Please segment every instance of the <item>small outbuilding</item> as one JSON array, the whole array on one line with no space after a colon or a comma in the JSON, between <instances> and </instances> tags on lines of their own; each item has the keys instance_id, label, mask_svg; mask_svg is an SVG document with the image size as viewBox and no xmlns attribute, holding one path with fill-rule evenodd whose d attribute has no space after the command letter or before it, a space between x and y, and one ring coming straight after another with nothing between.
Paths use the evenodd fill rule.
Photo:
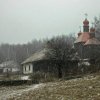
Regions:
<instances>
[{"instance_id":1,"label":"small outbuilding","mask_svg":"<svg viewBox=\"0 0 100 100\"><path fill-rule=\"evenodd\" d=\"M14 61L5 61L4 63L3 61L0 65L0 74L6 74L7 73L11 74L14 73L12 74L20 72L20 68L18 63Z\"/></svg>"}]
</instances>

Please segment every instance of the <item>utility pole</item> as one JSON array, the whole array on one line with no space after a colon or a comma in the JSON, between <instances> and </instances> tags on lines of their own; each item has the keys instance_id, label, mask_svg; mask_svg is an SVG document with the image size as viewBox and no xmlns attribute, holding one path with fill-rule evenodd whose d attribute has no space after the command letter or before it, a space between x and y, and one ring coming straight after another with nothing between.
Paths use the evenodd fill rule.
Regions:
<instances>
[{"instance_id":1,"label":"utility pole","mask_svg":"<svg viewBox=\"0 0 100 100\"><path fill-rule=\"evenodd\" d=\"M27 55L29 58L29 51L27 47Z\"/></svg>"}]
</instances>

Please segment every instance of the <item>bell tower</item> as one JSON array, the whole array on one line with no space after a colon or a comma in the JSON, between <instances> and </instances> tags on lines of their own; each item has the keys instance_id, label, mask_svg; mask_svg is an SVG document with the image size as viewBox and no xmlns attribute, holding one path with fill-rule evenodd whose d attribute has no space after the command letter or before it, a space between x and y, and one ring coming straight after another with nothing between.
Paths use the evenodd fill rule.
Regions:
<instances>
[{"instance_id":1,"label":"bell tower","mask_svg":"<svg viewBox=\"0 0 100 100\"><path fill-rule=\"evenodd\" d=\"M83 22L83 32L89 32L89 21L87 20L87 16L89 15L85 14L86 17L84 21Z\"/></svg>"}]
</instances>

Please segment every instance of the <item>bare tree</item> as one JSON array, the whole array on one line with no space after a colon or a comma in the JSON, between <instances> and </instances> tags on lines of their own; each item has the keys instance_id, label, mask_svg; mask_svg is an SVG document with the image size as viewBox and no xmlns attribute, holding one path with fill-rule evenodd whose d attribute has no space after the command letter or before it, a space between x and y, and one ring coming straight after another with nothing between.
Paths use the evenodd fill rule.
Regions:
<instances>
[{"instance_id":1,"label":"bare tree","mask_svg":"<svg viewBox=\"0 0 100 100\"><path fill-rule=\"evenodd\" d=\"M71 55L73 54L74 50L72 47L73 47L74 36L73 38L70 34L70 36L63 36L53 37L51 40L47 41L46 47L48 51L46 54L48 58L52 60L53 58L55 61L55 63L57 67L58 73L58 77L61 78L62 76L62 66L65 61L69 59L71 59L72 56Z\"/></svg>"},{"instance_id":2,"label":"bare tree","mask_svg":"<svg viewBox=\"0 0 100 100\"><path fill-rule=\"evenodd\" d=\"M95 17L94 19L94 23L96 31L96 36L100 41L100 17Z\"/></svg>"},{"instance_id":3,"label":"bare tree","mask_svg":"<svg viewBox=\"0 0 100 100\"><path fill-rule=\"evenodd\" d=\"M26 44L19 44L15 45L7 44L1 44L0 47L0 62L6 61L9 60L13 60L19 63L19 64L28 57L32 54L38 51L39 50L43 49L44 45L44 41L40 40L33 40L33 41Z\"/></svg>"}]
</instances>

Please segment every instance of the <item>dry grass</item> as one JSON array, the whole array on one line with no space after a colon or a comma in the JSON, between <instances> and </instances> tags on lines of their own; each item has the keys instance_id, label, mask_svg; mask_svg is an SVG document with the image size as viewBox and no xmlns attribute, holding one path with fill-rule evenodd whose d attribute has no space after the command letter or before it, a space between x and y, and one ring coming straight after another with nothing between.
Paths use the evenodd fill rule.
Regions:
<instances>
[{"instance_id":1,"label":"dry grass","mask_svg":"<svg viewBox=\"0 0 100 100\"><path fill-rule=\"evenodd\" d=\"M90 75L88 76L83 78L75 79L67 81L62 81L50 83L48 83L40 87L33 90L28 91L23 93L19 96L18 95L10 97L8 100L100 100L100 76L98 75L92 75L90 76Z\"/></svg>"}]
</instances>

